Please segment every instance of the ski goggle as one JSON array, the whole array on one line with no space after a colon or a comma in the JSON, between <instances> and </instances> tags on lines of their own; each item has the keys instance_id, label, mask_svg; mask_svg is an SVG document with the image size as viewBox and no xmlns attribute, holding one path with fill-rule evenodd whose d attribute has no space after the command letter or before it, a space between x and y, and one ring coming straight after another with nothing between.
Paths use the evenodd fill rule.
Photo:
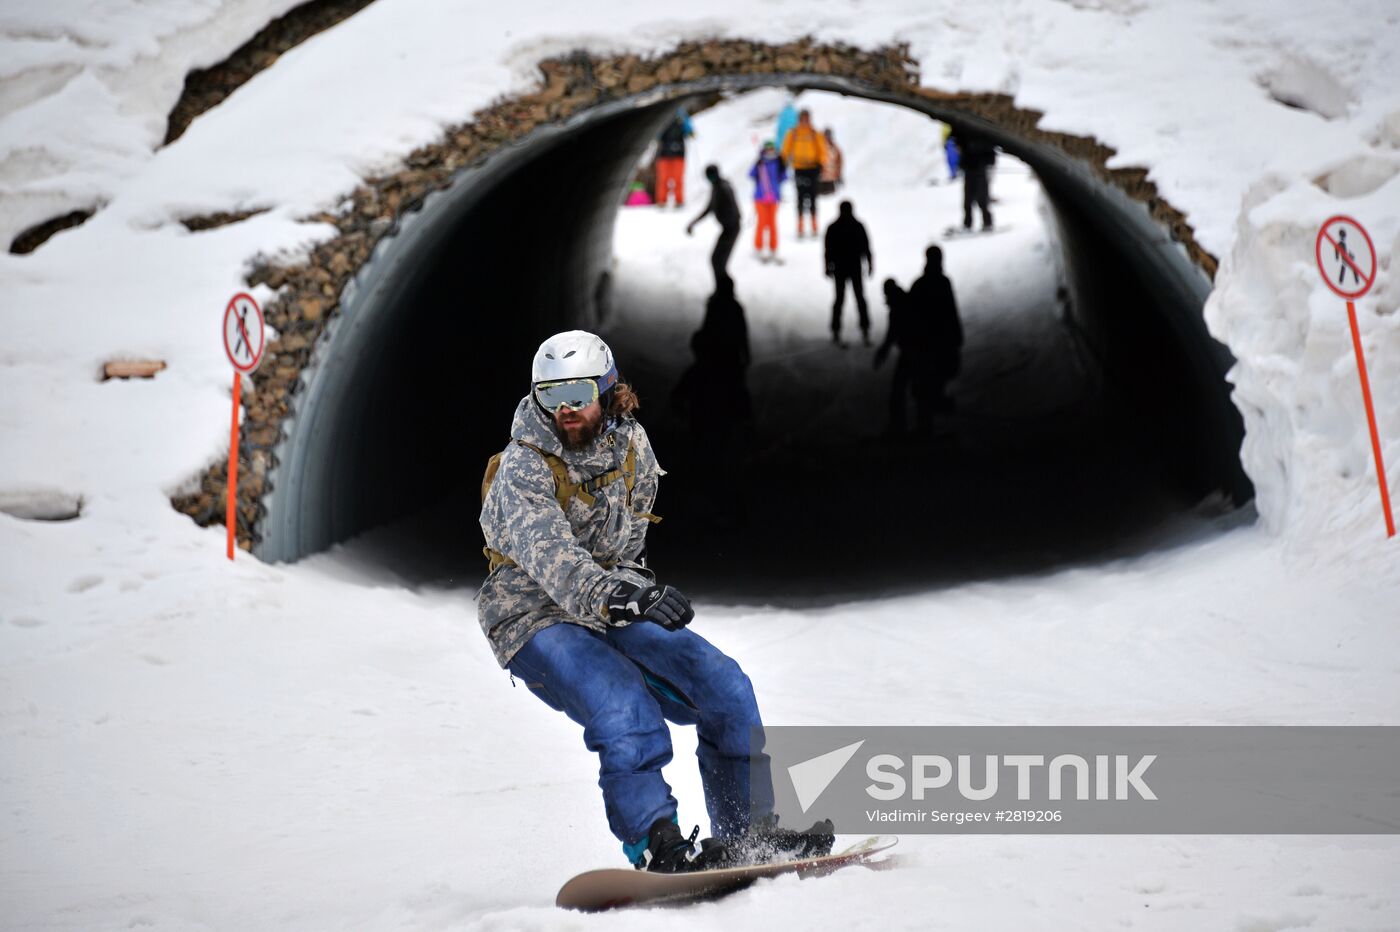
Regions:
<instances>
[{"instance_id":1,"label":"ski goggle","mask_svg":"<svg viewBox=\"0 0 1400 932\"><path fill-rule=\"evenodd\" d=\"M538 383L534 388L535 399L547 412L554 413L564 407L576 410L585 408L599 399L598 383L592 378L582 378L553 382Z\"/></svg>"},{"instance_id":2,"label":"ski goggle","mask_svg":"<svg viewBox=\"0 0 1400 932\"><path fill-rule=\"evenodd\" d=\"M539 383L534 386L534 398L547 412L554 413L564 406L577 411L597 401L600 396L600 382L606 382L606 388L611 388L617 378L614 370L606 376L597 379L589 378L581 378Z\"/></svg>"}]
</instances>

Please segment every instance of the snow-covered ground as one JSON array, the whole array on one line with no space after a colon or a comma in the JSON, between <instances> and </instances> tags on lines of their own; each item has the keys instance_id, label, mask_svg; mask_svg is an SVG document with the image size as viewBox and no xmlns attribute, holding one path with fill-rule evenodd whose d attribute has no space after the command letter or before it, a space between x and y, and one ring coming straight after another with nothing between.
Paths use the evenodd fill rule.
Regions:
<instances>
[{"instance_id":1,"label":"snow-covered ground","mask_svg":"<svg viewBox=\"0 0 1400 932\"><path fill-rule=\"evenodd\" d=\"M550 906L556 886L575 871L619 860L576 727L508 682L481 638L469 585L405 587L361 571L352 547L286 567L222 560L222 530L197 528L170 508L166 495L226 451L228 377L216 321L249 256L326 234L295 219L334 202L356 178L525 80L537 57L571 47L665 49L681 36L728 34L774 39L804 33L867 44L906 37L935 87L1007 90L1057 128L1090 133L1120 148L1122 164L1143 164L1224 263L1210 307L1212 325L1235 352L1263 524L1197 517L1194 545L1104 564L810 610L702 602L697 628L743 662L772 723L1396 723L1400 709L1400 558L1383 540L1344 316L1310 265L1315 221L1342 211L1367 221L1383 258L1376 293L1360 305L1392 478L1400 467L1400 334L1390 259L1400 236L1400 82L1395 14L1385 2L1349 4L1350 17L1314 4L967 3L711 5L705 13L580 4L508 9L382 0L285 57L161 153L149 151L187 62L151 66L143 81L109 79L100 54L117 43L133 68L158 23L270 18L287 4L112 4L100 37L81 32L79 4L5 10L7 95L22 102L0 116L5 209L44 188L66 205L96 194L108 207L27 257L0 256L0 492L12 500L44 491L83 496L83 517L61 524L0 517L0 925L25 929L284 929L681 927L1389 929L1400 925L1400 845L1388 839L1271 837L904 837L898 869L767 883L717 903L662 915L564 916ZM940 171L929 122L869 105L831 102L858 209L875 236L878 277L912 278L923 240L946 224L957 190L926 185ZM682 213L625 212L616 244L623 310L669 294L677 333L693 329L706 288L710 228L686 240ZM1005 249L1051 272L1030 178L1002 168L1010 233L949 246L949 267L969 308L969 341L1007 306L1055 337L1036 278L996 293L985 262ZM759 343L824 337L823 283L783 211L784 267L753 264L742 239L732 264ZM708 158L740 177L765 100L757 94L701 116L690 187ZM691 731L680 728L668 773L688 824L702 818ZM119 355L164 357L172 366L152 382L95 382L100 362ZM275 209L240 225L191 236L174 216L254 205ZM216 61L257 25L213 31L188 62ZM1312 105L1322 116L1273 103L1259 81Z\"/></svg>"}]
</instances>

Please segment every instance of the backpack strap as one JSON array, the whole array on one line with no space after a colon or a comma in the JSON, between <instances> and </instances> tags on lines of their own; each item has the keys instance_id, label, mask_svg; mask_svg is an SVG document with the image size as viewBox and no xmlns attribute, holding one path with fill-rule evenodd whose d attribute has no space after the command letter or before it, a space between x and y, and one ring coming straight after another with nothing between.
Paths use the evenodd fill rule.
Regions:
<instances>
[{"instance_id":1,"label":"backpack strap","mask_svg":"<svg viewBox=\"0 0 1400 932\"><path fill-rule=\"evenodd\" d=\"M581 486L570 481L566 465L561 458L537 446L517 438L515 442L538 453L548 464L554 476L556 489L555 496L561 508L566 509L569 500L580 493ZM593 505L594 497L585 492L582 496L587 504Z\"/></svg>"},{"instance_id":2,"label":"backpack strap","mask_svg":"<svg viewBox=\"0 0 1400 932\"><path fill-rule=\"evenodd\" d=\"M634 516L643 518L652 524L658 523L663 519L649 512L641 512L632 508L632 494L635 483L636 465L636 455L635 448L630 441L623 468L623 472L626 491L626 500L628 508Z\"/></svg>"}]
</instances>

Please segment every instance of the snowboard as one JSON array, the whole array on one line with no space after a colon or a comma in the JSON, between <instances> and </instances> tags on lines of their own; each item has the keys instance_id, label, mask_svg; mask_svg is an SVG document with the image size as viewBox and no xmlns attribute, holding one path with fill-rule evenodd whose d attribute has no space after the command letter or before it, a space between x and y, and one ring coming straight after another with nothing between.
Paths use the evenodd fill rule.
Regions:
<instances>
[{"instance_id":1,"label":"snowboard","mask_svg":"<svg viewBox=\"0 0 1400 932\"><path fill-rule=\"evenodd\" d=\"M976 228L970 230L960 226L946 228L942 235L944 239L950 239L967 238L981 236L989 236L1008 231L1011 227L1007 225L1000 225L988 230Z\"/></svg>"},{"instance_id":2,"label":"snowboard","mask_svg":"<svg viewBox=\"0 0 1400 932\"><path fill-rule=\"evenodd\" d=\"M556 907L583 911L599 911L632 906L676 905L722 896L742 889L760 879L792 873L802 877L824 875L844 867L864 862L897 844L897 838L890 836L872 836L836 854L799 860L676 874L655 873L634 869L603 869L588 871L573 877L562 886L556 897Z\"/></svg>"}]
</instances>

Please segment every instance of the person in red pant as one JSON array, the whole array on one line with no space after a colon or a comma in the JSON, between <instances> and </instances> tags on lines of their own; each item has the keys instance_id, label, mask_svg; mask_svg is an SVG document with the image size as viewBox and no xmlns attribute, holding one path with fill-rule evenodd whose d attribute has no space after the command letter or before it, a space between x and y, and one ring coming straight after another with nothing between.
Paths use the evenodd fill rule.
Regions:
<instances>
[{"instance_id":1,"label":"person in red pant","mask_svg":"<svg viewBox=\"0 0 1400 932\"><path fill-rule=\"evenodd\" d=\"M673 190L677 209L684 205L684 182L686 139L695 135L688 116L683 109L678 109L674 119L662 132L658 141L657 156L655 160L656 176L655 202L664 208Z\"/></svg>"},{"instance_id":2,"label":"person in red pant","mask_svg":"<svg viewBox=\"0 0 1400 932\"><path fill-rule=\"evenodd\" d=\"M763 144L759 157L748 174L754 182L754 206L758 221L755 237L755 248L757 256L764 261L776 261L778 240L777 225L777 212L781 197L781 186L786 177L786 169L772 140ZM769 244L769 253L765 257L763 253L765 233Z\"/></svg>"}]
</instances>

